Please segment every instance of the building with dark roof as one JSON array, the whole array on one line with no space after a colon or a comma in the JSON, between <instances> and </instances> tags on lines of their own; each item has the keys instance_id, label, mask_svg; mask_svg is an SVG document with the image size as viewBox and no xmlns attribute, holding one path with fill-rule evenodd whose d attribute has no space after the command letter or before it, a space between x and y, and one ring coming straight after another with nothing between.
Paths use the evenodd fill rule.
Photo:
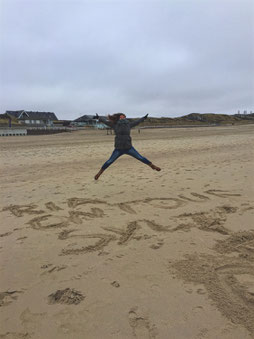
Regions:
<instances>
[{"instance_id":1,"label":"building with dark roof","mask_svg":"<svg viewBox=\"0 0 254 339\"><path fill-rule=\"evenodd\" d=\"M100 122L96 119L95 120L94 115L84 115L76 119L72 122L73 125L82 126L91 127L97 129L101 129L108 128L106 125Z\"/></svg>"},{"instance_id":2,"label":"building with dark roof","mask_svg":"<svg viewBox=\"0 0 254 339\"><path fill-rule=\"evenodd\" d=\"M40 112L20 110L16 111L11 111L9 110L5 113L16 118L20 123L28 125L37 126L53 126L54 122L54 121L58 121L58 119L55 114L56 113L50 112Z\"/></svg>"}]
</instances>

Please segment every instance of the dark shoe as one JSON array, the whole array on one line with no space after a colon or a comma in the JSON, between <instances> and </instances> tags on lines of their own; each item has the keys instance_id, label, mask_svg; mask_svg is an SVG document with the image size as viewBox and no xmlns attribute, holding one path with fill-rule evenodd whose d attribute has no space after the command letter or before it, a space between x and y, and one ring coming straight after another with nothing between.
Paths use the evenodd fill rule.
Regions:
<instances>
[{"instance_id":1,"label":"dark shoe","mask_svg":"<svg viewBox=\"0 0 254 339\"><path fill-rule=\"evenodd\" d=\"M97 180L98 180L100 176L100 175L105 171L101 169L95 176L94 179Z\"/></svg>"},{"instance_id":2,"label":"dark shoe","mask_svg":"<svg viewBox=\"0 0 254 339\"><path fill-rule=\"evenodd\" d=\"M161 171L161 168L160 168L155 165L151 163L150 166L153 170L160 171Z\"/></svg>"}]
</instances>

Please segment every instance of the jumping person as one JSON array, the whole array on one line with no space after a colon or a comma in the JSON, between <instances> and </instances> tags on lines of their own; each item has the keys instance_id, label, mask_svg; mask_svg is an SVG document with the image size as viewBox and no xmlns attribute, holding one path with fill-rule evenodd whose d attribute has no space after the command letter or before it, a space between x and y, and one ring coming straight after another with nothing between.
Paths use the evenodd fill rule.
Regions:
<instances>
[{"instance_id":1,"label":"jumping person","mask_svg":"<svg viewBox=\"0 0 254 339\"><path fill-rule=\"evenodd\" d=\"M112 115L108 115L108 120L104 117L100 117L96 114L95 118L102 122L108 126L114 129L115 133L115 148L110 158L104 163L99 172L95 175L94 179L97 180L104 171L118 158L124 154L127 154L146 164L152 168L153 170L160 171L161 169L155 165L150 161L144 157L140 155L132 145L130 134L130 129L142 122L147 118L148 114L141 118L135 121L129 122L126 118L125 114L121 113L117 113Z\"/></svg>"}]
</instances>

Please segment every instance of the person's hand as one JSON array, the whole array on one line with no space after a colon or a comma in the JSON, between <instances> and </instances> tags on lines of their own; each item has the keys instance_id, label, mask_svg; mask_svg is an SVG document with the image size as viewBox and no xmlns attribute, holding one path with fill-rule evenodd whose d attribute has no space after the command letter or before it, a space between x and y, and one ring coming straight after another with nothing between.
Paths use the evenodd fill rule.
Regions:
<instances>
[{"instance_id":1,"label":"person's hand","mask_svg":"<svg viewBox=\"0 0 254 339\"><path fill-rule=\"evenodd\" d=\"M144 118L147 119L148 115L147 113Z\"/></svg>"}]
</instances>

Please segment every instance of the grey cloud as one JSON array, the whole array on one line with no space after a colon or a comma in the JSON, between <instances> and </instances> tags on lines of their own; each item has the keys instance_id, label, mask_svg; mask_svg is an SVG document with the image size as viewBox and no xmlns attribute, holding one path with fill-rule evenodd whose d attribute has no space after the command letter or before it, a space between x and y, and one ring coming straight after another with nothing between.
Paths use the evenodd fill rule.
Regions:
<instances>
[{"instance_id":1,"label":"grey cloud","mask_svg":"<svg viewBox=\"0 0 254 339\"><path fill-rule=\"evenodd\" d=\"M78 114L123 111L132 117L148 112L158 115L174 116L187 114L193 111L213 111L224 113L234 113L239 109L253 109L254 102L253 65L253 38L254 6L252 0L216 0L164 1L138 1L126 0L120 3L116 1L46 1L2 0L1 41L1 67L2 111L9 109L47 110L56 112L60 118L75 118Z\"/></svg>"}]
</instances>

